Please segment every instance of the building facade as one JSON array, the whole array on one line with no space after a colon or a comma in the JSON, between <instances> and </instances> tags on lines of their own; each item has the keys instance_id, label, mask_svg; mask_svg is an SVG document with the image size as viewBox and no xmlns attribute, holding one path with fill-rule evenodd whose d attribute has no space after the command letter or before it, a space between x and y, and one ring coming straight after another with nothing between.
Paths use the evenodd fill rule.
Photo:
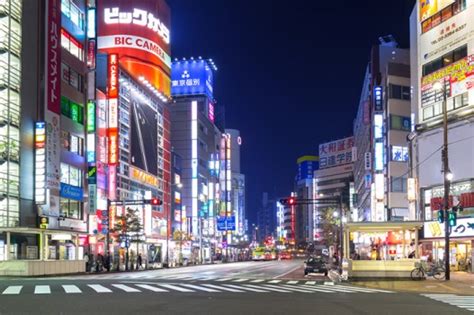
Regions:
<instances>
[{"instance_id":1,"label":"building facade","mask_svg":"<svg viewBox=\"0 0 474 315\"><path fill-rule=\"evenodd\" d=\"M411 115L410 102L411 96L410 81L409 50L401 49L391 35L379 39L380 43L372 47L369 63L365 74L359 106L356 118L354 122L354 139L357 149L357 156L354 163L355 190L357 194L357 210L352 219L356 221L379 221L402 220L414 220L416 216L414 202L410 203L407 198L407 189L409 181L409 147L407 143L407 137L411 130Z\"/></svg>"},{"instance_id":2,"label":"building facade","mask_svg":"<svg viewBox=\"0 0 474 315\"><path fill-rule=\"evenodd\" d=\"M454 268L465 269L465 261L472 256L472 249L474 237L472 230L462 228L471 223L471 218L474 214L474 137L474 84L474 0L456 0L454 1L434 1L427 4L426 1L417 1L410 19L411 63L413 94L412 109L416 124L413 146L416 158L415 162L417 166L415 174L417 179L419 207L424 224L423 255L432 255L435 259L444 257L444 227L437 222L437 211L442 208L444 192L443 183L444 171L453 173L450 192L450 206L463 205L464 211L458 214L457 224L454 230L464 232L451 234L451 263ZM445 95L448 120L448 146L449 170L443 170L442 163L443 129L443 107Z\"/></svg>"}]
</instances>

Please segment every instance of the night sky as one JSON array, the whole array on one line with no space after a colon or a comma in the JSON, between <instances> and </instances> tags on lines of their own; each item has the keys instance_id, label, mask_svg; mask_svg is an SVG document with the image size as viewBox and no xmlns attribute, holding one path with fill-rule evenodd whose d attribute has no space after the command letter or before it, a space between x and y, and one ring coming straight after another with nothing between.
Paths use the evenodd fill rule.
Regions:
<instances>
[{"instance_id":1,"label":"night sky","mask_svg":"<svg viewBox=\"0 0 474 315\"><path fill-rule=\"evenodd\" d=\"M403 49L409 46L409 16L416 0L339 1L299 0L292 1L258 0L167 0L172 12L172 57L196 57L213 58L219 69L215 77L215 97L219 104L226 106L226 127L240 129L243 142L241 149L242 171L246 176L247 212L250 222L255 222L257 211L261 204L262 192L267 191L278 196L287 196L292 189L297 169L296 160L299 156L311 154L316 155L319 143L352 135L352 123L356 113L363 79L371 45L376 44L380 35L393 34Z\"/></svg>"}]
</instances>

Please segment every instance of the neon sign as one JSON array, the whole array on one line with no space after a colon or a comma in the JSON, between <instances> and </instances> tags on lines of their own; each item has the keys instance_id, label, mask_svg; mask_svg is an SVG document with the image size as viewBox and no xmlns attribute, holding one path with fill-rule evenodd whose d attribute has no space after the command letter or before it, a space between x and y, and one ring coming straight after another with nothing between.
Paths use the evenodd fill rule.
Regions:
<instances>
[{"instance_id":1,"label":"neon sign","mask_svg":"<svg viewBox=\"0 0 474 315\"><path fill-rule=\"evenodd\" d=\"M46 126L45 122L36 122L35 125L35 198L36 204L46 204L46 151L45 147L46 143Z\"/></svg>"},{"instance_id":2,"label":"neon sign","mask_svg":"<svg viewBox=\"0 0 474 315\"><path fill-rule=\"evenodd\" d=\"M104 22L107 24L131 24L146 27L151 30L157 33L163 39L166 44L170 44L170 32L168 28L157 18L153 14L141 9L134 8L132 12L120 12L120 10L117 6L113 8L104 8Z\"/></svg>"}]
</instances>

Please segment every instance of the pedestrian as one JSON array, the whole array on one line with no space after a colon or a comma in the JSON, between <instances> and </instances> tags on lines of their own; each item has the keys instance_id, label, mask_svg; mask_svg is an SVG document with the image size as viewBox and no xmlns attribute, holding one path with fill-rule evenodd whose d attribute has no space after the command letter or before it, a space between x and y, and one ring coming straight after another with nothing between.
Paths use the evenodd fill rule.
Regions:
<instances>
[{"instance_id":1,"label":"pedestrian","mask_svg":"<svg viewBox=\"0 0 474 315\"><path fill-rule=\"evenodd\" d=\"M85 267L86 265L85 269L87 273L89 270L89 256L86 252L83 258L83 259L85 262Z\"/></svg>"},{"instance_id":2,"label":"pedestrian","mask_svg":"<svg viewBox=\"0 0 474 315\"><path fill-rule=\"evenodd\" d=\"M107 272L110 272L111 266L111 257L109 252L108 252L105 259L105 267L107 270Z\"/></svg>"},{"instance_id":3,"label":"pedestrian","mask_svg":"<svg viewBox=\"0 0 474 315\"><path fill-rule=\"evenodd\" d=\"M137 259L137 270L140 270L142 265L142 258L141 253L139 253Z\"/></svg>"},{"instance_id":4,"label":"pedestrian","mask_svg":"<svg viewBox=\"0 0 474 315\"><path fill-rule=\"evenodd\" d=\"M100 272L102 271L103 263L104 259L102 254L98 254L96 262L96 272Z\"/></svg>"}]
</instances>

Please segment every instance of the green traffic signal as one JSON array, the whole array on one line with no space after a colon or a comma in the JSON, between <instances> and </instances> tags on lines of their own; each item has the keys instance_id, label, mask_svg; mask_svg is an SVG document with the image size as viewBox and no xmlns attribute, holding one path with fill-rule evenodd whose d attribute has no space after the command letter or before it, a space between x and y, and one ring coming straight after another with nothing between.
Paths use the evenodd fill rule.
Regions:
<instances>
[{"instance_id":1,"label":"green traffic signal","mask_svg":"<svg viewBox=\"0 0 474 315\"><path fill-rule=\"evenodd\" d=\"M449 226L453 227L457 225L457 213L454 211L449 211L448 214L448 222Z\"/></svg>"},{"instance_id":2,"label":"green traffic signal","mask_svg":"<svg viewBox=\"0 0 474 315\"><path fill-rule=\"evenodd\" d=\"M438 221L440 224L444 223L444 210L439 210L438 213Z\"/></svg>"}]
</instances>

